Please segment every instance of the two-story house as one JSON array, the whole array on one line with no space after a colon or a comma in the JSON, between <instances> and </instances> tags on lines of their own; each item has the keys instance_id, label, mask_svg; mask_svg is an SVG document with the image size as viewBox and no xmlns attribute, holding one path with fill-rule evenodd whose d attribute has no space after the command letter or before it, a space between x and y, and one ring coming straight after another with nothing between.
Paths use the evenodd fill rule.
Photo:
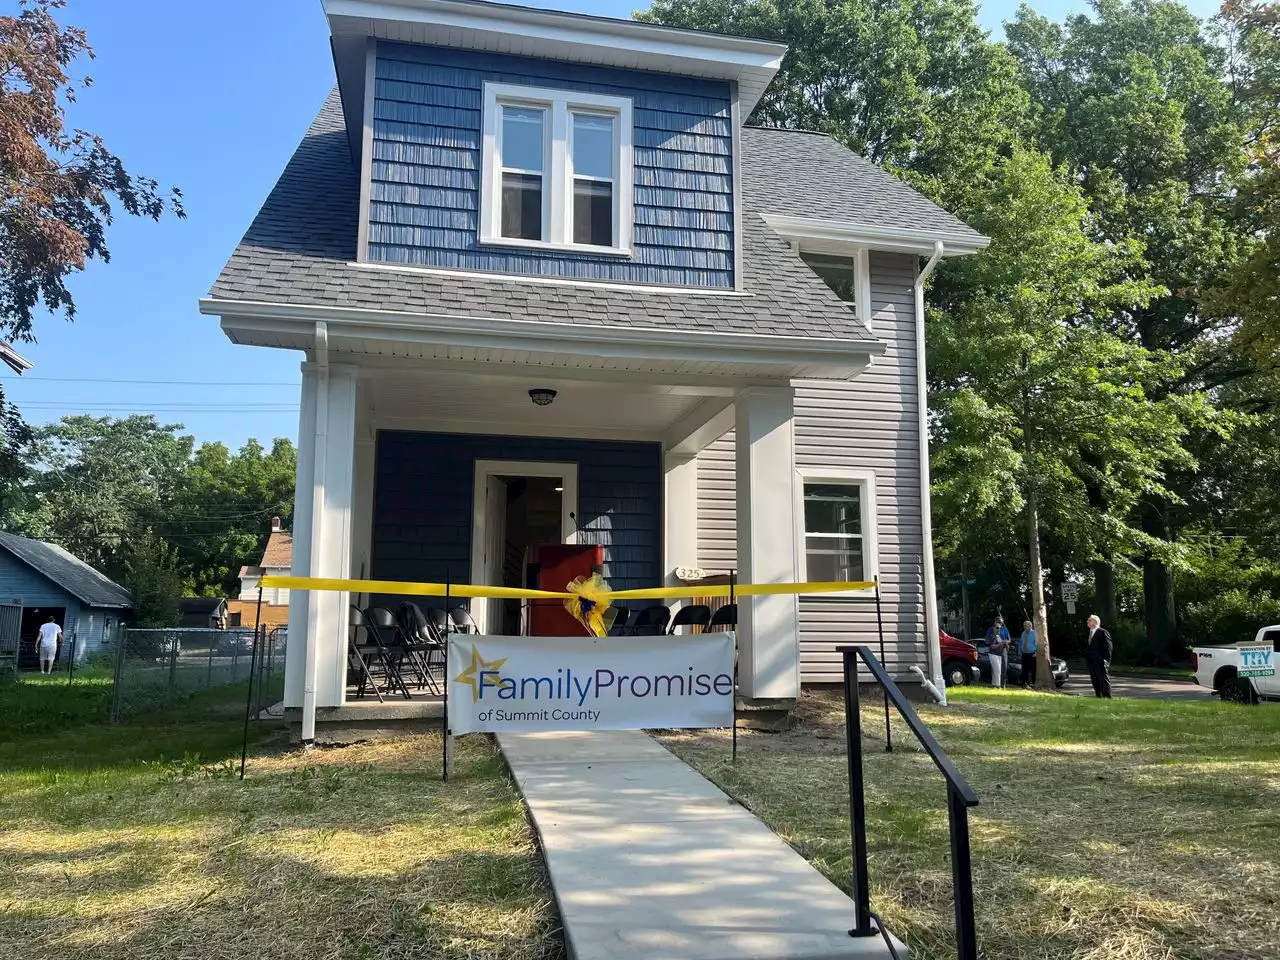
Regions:
<instances>
[{"instance_id":1,"label":"two-story house","mask_svg":"<svg viewBox=\"0 0 1280 960\"><path fill-rule=\"evenodd\" d=\"M923 342L923 284L940 257L977 252L987 240L895 178L823 135L743 125L780 65L785 47L771 42L469 0L325 0L338 83L202 306L236 343L304 352L293 572L299 575L503 584L514 558L537 539L603 544L608 578L617 589L661 585L680 566L735 573L742 582L879 579L891 667L901 675L918 663L941 685L930 533ZM767 597L742 602L739 615L740 695L759 701L794 699L802 683L838 680L838 644L876 638L875 606L862 596ZM315 708L343 704L348 596L293 591L286 706L304 706L303 737ZM471 608L483 629L501 630L501 607L478 601Z\"/></svg>"},{"instance_id":2,"label":"two-story house","mask_svg":"<svg viewBox=\"0 0 1280 960\"><path fill-rule=\"evenodd\" d=\"M257 622L273 628L289 624L290 589L274 587L260 589L263 576L286 575L292 572L293 564L292 535L284 529L281 517L272 517L269 536L259 563L241 567L239 572L240 590L236 598L227 601L228 626L254 626Z\"/></svg>"}]
</instances>

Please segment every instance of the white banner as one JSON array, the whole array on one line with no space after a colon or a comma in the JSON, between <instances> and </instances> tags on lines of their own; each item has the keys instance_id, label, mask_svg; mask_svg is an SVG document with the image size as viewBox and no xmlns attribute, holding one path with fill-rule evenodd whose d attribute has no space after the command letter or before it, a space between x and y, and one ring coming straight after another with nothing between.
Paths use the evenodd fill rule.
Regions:
<instances>
[{"instance_id":1,"label":"white banner","mask_svg":"<svg viewBox=\"0 0 1280 960\"><path fill-rule=\"evenodd\" d=\"M697 635L646 637L528 637L451 635L447 659L448 721L451 733L726 727L733 723L735 641L732 632Z\"/></svg>"}]
</instances>

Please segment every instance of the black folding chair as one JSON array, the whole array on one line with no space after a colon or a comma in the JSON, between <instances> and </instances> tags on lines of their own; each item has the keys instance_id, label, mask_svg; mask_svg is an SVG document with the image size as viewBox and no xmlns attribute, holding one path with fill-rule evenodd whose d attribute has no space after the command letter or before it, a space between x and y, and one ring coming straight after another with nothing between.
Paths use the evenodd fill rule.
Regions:
<instances>
[{"instance_id":1,"label":"black folding chair","mask_svg":"<svg viewBox=\"0 0 1280 960\"><path fill-rule=\"evenodd\" d=\"M467 634L479 634L478 626L465 606L457 606L448 613L453 625L453 632Z\"/></svg>"},{"instance_id":2,"label":"black folding chair","mask_svg":"<svg viewBox=\"0 0 1280 960\"><path fill-rule=\"evenodd\" d=\"M628 632L632 636L661 636L665 635L670 616L670 612L667 607L660 605L654 605L642 609L637 615Z\"/></svg>"},{"instance_id":3,"label":"black folding chair","mask_svg":"<svg viewBox=\"0 0 1280 960\"><path fill-rule=\"evenodd\" d=\"M608 631L608 636L625 636L627 624L631 612L630 608L623 606L614 607L615 611L615 617L613 622Z\"/></svg>"},{"instance_id":4,"label":"black folding chair","mask_svg":"<svg viewBox=\"0 0 1280 960\"><path fill-rule=\"evenodd\" d=\"M356 696L362 698L368 690L372 690L380 702L385 702L370 667L371 660L376 661L378 650L376 644L367 642L363 645L358 642L359 630L366 630L366 642L369 638L364 615L356 606L350 606L347 657L348 671L348 683L356 682L357 687Z\"/></svg>"},{"instance_id":5,"label":"black folding chair","mask_svg":"<svg viewBox=\"0 0 1280 960\"><path fill-rule=\"evenodd\" d=\"M442 608L436 607L429 607L425 612L426 618L431 628L442 638L449 633L453 632L452 623L448 615Z\"/></svg>"},{"instance_id":6,"label":"black folding chair","mask_svg":"<svg viewBox=\"0 0 1280 960\"><path fill-rule=\"evenodd\" d=\"M668 634L673 636L681 626L706 628L711 620L711 612L709 606L698 604L694 604L680 608L671 622Z\"/></svg>"},{"instance_id":7,"label":"black folding chair","mask_svg":"<svg viewBox=\"0 0 1280 960\"><path fill-rule=\"evenodd\" d=\"M406 655L419 682L419 689L430 687L435 695L440 695L441 687L432 670L433 664L438 667L442 682L445 669L445 652L443 642L418 606L411 602L402 602L398 608L396 618L400 639Z\"/></svg>"},{"instance_id":8,"label":"black folding chair","mask_svg":"<svg viewBox=\"0 0 1280 960\"><path fill-rule=\"evenodd\" d=\"M738 608L736 603L724 604L714 612L709 623L704 629L704 633L736 629L738 621Z\"/></svg>"},{"instance_id":9,"label":"black folding chair","mask_svg":"<svg viewBox=\"0 0 1280 960\"><path fill-rule=\"evenodd\" d=\"M365 629L377 648L377 657L386 679L386 693L400 692L405 699L412 699L412 695L402 677L396 655L397 651L396 622L393 614L384 607L371 607L364 611Z\"/></svg>"}]
</instances>

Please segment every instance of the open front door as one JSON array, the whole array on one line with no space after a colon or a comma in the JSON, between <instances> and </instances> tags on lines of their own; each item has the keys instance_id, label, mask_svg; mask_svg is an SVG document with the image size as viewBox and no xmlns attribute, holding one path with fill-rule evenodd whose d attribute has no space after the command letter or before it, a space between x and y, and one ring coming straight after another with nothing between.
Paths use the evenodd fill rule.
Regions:
<instances>
[{"instance_id":1,"label":"open front door","mask_svg":"<svg viewBox=\"0 0 1280 960\"><path fill-rule=\"evenodd\" d=\"M493 475L487 477L485 496L484 572L484 586L503 586L506 536L507 502L507 480ZM502 631L502 601L498 599L473 600L473 608L483 606L484 617L479 622L481 629L488 633L496 634Z\"/></svg>"}]
</instances>

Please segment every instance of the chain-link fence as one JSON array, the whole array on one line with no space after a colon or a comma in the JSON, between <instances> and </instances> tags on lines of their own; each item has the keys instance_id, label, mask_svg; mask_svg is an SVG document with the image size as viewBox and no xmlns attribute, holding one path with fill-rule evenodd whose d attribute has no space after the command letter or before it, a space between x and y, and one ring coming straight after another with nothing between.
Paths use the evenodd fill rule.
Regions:
<instances>
[{"instance_id":1,"label":"chain-link fence","mask_svg":"<svg viewBox=\"0 0 1280 960\"><path fill-rule=\"evenodd\" d=\"M263 630L256 639L253 629L172 628L152 629L121 628L114 643L114 674L111 719L116 722L133 715L162 707L215 687L253 680L249 703L256 714L281 698L283 688L285 629Z\"/></svg>"}]
</instances>

